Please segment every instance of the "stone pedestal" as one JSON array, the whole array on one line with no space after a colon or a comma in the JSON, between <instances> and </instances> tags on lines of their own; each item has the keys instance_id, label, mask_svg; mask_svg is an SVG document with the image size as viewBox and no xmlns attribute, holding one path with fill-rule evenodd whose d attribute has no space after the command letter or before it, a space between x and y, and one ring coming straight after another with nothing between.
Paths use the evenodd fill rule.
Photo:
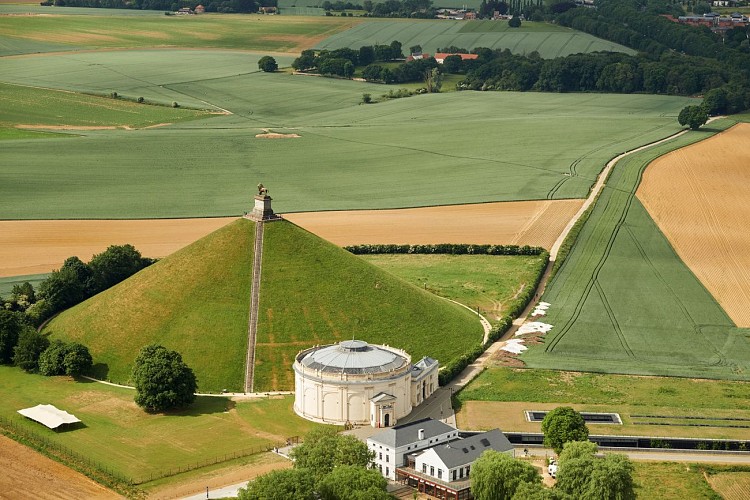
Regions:
<instances>
[{"instance_id":1,"label":"stone pedestal","mask_svg":"<svg viewBox=\"0 0 750 500\"><path fill-rule=\"evenodd\" d=\"M272 198L268 195L256 195L254 198L254 206L253 210L245 215L246 218L257 221L268 221L277 220L281 218L272 211L271 204Z\"/></svg>"}]
</instances>

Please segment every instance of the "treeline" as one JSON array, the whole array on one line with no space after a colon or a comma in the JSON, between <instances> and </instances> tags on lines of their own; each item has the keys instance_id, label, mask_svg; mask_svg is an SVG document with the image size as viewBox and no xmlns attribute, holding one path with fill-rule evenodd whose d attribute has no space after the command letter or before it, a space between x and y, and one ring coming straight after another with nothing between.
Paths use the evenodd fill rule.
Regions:
<instances>
[{"instance_id":1,"label":"treeline","mask_svg":"<svg viewBox=\"0 0 750 500\"><path fill-rule=\"evenodd\" d=\"M436 254L469 255L541 255L546 252L545 248L533 246L474 244L456 244L447 243L443 244L417 244L413 245L405 244L366 244L350 246L345 246L344 249L356 255L377 254Z\"/></svg>"},{"instance_id":2,"label":"treeline","mask_svg":"<svg viewBox=\"0 0 750 500\"><path fill-rule=\"evenodd\" d=\"M58 312L73 306L120 282L153 263L153 259L145 258L131 245L113 245L101 253L93 256L89 263L85 263L75 256L66 259L61 268L52 272L50 276L43 281L36 291L28 282L13 287L10 298L0 300L5 310L21 313L25 321L34 326L38 326Z\"/></svg>"},{"instance_id":3,"label":"treeline","mask_svg":"<svg viewBox=\"0 0 750 500\"><path fill-rule=\"evenodd\" d=\"M333 2L327 0L320 4L327 14L331 11L341 12L347 10L356 10L365 11L365 17L415 18L430 19L436 17L436 10L432 5L432 0L387 0L383 2L375 3L371 0L364 0L360 5L349 1L345 2L341 0Z\"/></svg>"},{"instance_id":4,"label":"treeline","mask_svg":"<svg viewBox=\"0 0 750 500\"><path fill-rule=\"evenodd\" d=\"M208 0L204 2L196 0L91 0L50 0L40 3L46 5L97 8L151 10L176 11L183 7L193 9L200 4L204 5L206 12L235 13L257 13L261 7L277 7L277 0Z\"/></svg>"},{"instance_id":5,"label":"treeline","mask_svg":"<svg viewBox=\"0 0 750 500\"><path fill-rule=\"evenodd\" d=\"M549 60L542 59L535 53L525 56L512 54L507 50L492 50L480 48L474 50L480 57L473 61L452 61L443 71L465 73L467 77L456 85L459 90L493 90L563 92L645 93L656 94L683 95L705 94L711 105L707 108L711 114L736 112L750 108L750 86L738 74L719 61L703 58L686 57L669 51L656 59L642 54L634 56L612 52L599 52L584 54L576 54Z\"/></svg>"},{"instance_id":6,"label":"treeline","mask_svg":"<svg viewBox=\"0 0 750 500\"><path fill-rule=\"evenodd\" d=\"M349 78L353 75L356 66L367 66L375 62L387 62L403 58L402 45L399 41L393 41L388 45L361 46L359 50L347 48L336 49L331 51L325 50L318 51L312 50L305 50L292 63L292 68L298 71L306 71Z\"/></svg>"}]
</instances>

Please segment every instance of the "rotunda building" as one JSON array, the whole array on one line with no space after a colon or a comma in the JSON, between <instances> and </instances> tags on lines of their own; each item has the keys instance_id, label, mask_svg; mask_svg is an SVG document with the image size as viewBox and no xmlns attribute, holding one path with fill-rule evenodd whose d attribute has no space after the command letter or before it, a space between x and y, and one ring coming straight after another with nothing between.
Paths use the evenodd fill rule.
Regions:
<instances>
[{"instance_id":1,"label":"rotunda building","mask_svg":"<svg viewBox=\"0 0 750 500\"><path fill-rule=\"evenodd\" d=\"M373 345L355 339L331 345L313 347L299 352L293 366L295 373L295 412L306 419L338 425L355 424L369 424L375 427L387 427L395 425L397 420L407 415L438 387L438 362L426 357L413 366L410 355L402 350L382 345Z\"/></svg>"}]
</instances>

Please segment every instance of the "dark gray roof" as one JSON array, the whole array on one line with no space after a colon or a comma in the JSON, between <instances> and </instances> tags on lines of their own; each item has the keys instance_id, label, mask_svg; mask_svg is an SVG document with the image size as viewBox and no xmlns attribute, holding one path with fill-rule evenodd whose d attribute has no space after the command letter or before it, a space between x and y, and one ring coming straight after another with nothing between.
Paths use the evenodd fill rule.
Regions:
<instances>
[{"instance_id":1,"label":"dark gray roof","mask_svg":"<svg viewBox=\"0 0 750 500\"><path fill-rule=\"evenodd\" d=\"M420 360L412 366L412 377L417 378L421 376L424 371L430 368L438 362L434 359L426 356Z\"/></svg>"},{"instance_id":2,"label":"dark gray roof","mask_svg":"<svg viewBox=\"0 0 750 500\"><path fill-rule=\"evenodd\" d=\"M338 344L321 347L307 353L299 362L308 368L325 372L357 374L386 373L404 366L408 363L407 358L392 351L357 340L342 341Z\"/></svg>"},{"instance_id":3,"label":"dark gray roof","mask_svg":"<svg viewBox=\"0 0 750 500\"><path fill-rule=\"evenodd\" d=\"M425 439L429 440L439 435L456 430L455 428L440 421L428 418L389 428L369 438L377 443L392 448L396 448L410 444L419 441L418 432L420 429L424 429Z\"/></svg>"},{"instance_id":4,"label":"dark gray roof","mask_svg":"<svg viewBox=\"0 0 750 500\"><path fill-rule=\"evenodd\" d=\"M441 460L449 469L468 464L474 461L486 450L492 450L500 452L506 452L514 448L513 446L505 436L498 428L490 431L462 439L453 440L445 444L440 444L432 448Z\"/></svg>"}]
</instances>

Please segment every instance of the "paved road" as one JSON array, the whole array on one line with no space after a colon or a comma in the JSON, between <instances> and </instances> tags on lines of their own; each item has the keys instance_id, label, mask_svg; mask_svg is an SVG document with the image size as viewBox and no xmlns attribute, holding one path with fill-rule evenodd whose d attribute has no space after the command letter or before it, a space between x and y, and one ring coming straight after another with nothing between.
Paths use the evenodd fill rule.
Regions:
<instances>
[{"instance_id":1,"label":"paved road","mask_svg":"<svg viewBox=\"0 0 750 500\"><path fill-rule=\"evenodd\" d=\"M649 461L695 463L734 464L750 465L750 452L716 452L681 450L646 450L607 448L600 449L605 453L619 453L624 454L635 461ZM534 456L550 457L556 455L552 449L540 447L530 446L527 448L529 455ZM515 447L517 457L523 456L524 447Z\"/></svg>"}]
</instances>

